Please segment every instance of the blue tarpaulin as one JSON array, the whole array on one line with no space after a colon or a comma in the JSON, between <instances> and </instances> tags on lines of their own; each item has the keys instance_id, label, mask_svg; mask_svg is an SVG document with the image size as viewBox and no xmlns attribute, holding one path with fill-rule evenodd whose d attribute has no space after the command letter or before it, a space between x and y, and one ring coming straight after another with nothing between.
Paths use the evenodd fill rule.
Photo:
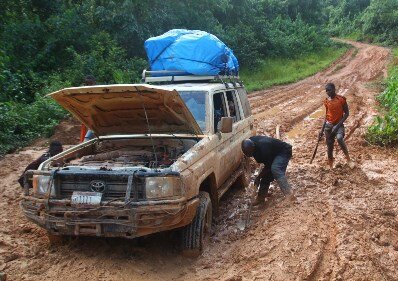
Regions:
<instances>
[{"instance_id":1,"label":"blue tarpaulin","mask_svg":"<svg viewBox=\"0 0 398 281\"><path fill-rule=\"evenodd\" d=\"M195 75L237 75L239 70L239 65L237 60L231 49L227 47L224 43L215 36L206 32L197 30L173 29L159 36L150 38L146 41L144 45L149 61L151 71L165 70L174 71L180 71Z\"/></svg>"}]
</instances>

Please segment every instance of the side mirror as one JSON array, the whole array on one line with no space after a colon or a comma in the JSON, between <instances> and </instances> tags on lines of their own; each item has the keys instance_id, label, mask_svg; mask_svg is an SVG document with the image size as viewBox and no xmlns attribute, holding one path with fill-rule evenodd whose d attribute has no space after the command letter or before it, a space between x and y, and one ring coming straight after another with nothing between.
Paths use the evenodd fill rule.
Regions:
<instances>
[{"instance_id":1,"label":"side mirror","mask_svg":"<svg viewBox=\"0 0 398 281\"><path fill-rule=\"evenodd\" d=\"M220 130L221 133L231 133L232 131L233 118L231 117L222 117L220 123L221 123Z\"/></svg>"}]
</instances>

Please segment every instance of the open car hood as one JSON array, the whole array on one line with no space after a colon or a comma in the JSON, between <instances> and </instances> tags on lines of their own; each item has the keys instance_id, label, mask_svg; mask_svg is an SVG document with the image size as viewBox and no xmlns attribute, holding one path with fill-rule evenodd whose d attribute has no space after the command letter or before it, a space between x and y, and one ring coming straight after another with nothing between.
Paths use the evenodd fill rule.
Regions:
<instances>
[{"instance_id":1,"label":"open car hood","mask_svg":"<svg viewBox=\"0 0 398 281\"><path fill-rule=\"evenodd\" d=\"M139 84L120 84L113 85L80 87L68 88L49 94L55 100L84 124L93 131L96 136L142 134L192 134L201 135L202 131L176 90L166 90L156 86Z\"/></svg>"}]
</instances>

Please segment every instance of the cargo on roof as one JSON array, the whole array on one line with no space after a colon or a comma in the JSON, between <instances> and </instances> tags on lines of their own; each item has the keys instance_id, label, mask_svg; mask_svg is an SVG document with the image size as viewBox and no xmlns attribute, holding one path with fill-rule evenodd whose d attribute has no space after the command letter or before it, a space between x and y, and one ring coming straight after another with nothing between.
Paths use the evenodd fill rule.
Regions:
<instances>
[{"instance_id":1,"label":"cargo on roof","mask_svg":"<svg viewBox=\"0 0 398 281\"><path fill-rule=\"evenodd\" d=\"M152 71L166 70L173 71L180 71L195 75L237 75L239 70L239 64L232 50L229 48L220 40L215 36L206 32L197 30L173 29L159 36L150 38L145 43L145 48L149 61L150 67Z\"/></svg>"}]
</instances>

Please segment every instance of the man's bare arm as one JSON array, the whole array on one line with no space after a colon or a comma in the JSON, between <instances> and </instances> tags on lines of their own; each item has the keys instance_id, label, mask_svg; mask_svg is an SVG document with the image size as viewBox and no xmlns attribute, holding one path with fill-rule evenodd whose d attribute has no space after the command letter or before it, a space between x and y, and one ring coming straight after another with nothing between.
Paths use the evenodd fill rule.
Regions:
<instances>
[{"instance_id":1,"label":"man's bare arm","mask_svg":"<svg viewBox=\"0 0 398 281\"><path fill-rule=\"evenodd\" d=\"M348 118L349 114L349 110L348 105L346 102L343 106L343 111L344 113L342 118L340 122L339 123L341 122L341 124L345 122L345 120Z\"/></svg>"},{"instance_id":2,"label":"man's bare arm","mask_svg":"<svg viewBox=\"0 0 398 281\"><path fill-rule=\"evenodd\" d=\"M332 131L332 133L336 133L337 131L342 125L348 117L349 115L349 110L348 105L346 102L343 106L343 116L339 122L334 127Z\"/></svg>"}]
</instances>

